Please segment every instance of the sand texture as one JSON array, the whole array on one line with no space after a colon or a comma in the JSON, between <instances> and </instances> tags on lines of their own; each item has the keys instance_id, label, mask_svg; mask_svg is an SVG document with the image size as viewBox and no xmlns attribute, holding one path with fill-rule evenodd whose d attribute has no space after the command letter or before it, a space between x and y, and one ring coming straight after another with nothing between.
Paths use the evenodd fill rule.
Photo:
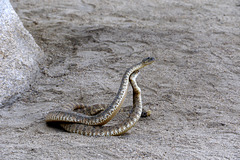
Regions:
<instances>
[{"instance_id":1,"label":"sand texture","mask_svg":"<svg viewBox=\"0 0 240 160\"><path fill-rule=\"evenodd\" d=\"M40 1L32 0L11 0L12 5L26 28L32 35L45 54L46 61L40 65L41 72L29 91L25 92L17 102L0 110L0 159L114 159L177 159L182 160L223 159L240 160L240 35L240 0L234 0L191 0L170 0L134 0L128 1L106 0L70 0L44 0ZM72 101L76 101L87 104L110 103L113 99L118 89L121 78L126 68L148 56L155 57L156 62L142 70L137 80L141 88L144 108L152 110L152 116L142 119L129 131L124 135L116 137L88 137L66 132L62 129L47 126L44 120L45 115L50 111L59 108L64 104ZM124 106L131 105L131 88Z\"/></svg>"}]
</instances>

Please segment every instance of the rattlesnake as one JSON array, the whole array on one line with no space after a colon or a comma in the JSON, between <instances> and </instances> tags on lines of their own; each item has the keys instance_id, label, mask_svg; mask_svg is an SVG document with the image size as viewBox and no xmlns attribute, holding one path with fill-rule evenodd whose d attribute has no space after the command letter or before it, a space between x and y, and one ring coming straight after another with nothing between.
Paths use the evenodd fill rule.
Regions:
<instances>
[{"instance_id":1,"label":"rattlesnake","mask_svg":"<svg viewBox=\"0 0 240 160\"><path fill-rule=\"evenodd\" d=\"M127 94L127 92L129 84L129 78L132 73L154 62L154 58L153 57L149 57L144 59L139 63L138 63L127 69L123 76L119 89L116 96L113 101L108 108L107 108L102 112L93 116L91 116L71 111L52 111L48 113L45 119L46 122L71 122L84 124L89 125L103 125L110 121L117 113L120 109L123 102Z\"/></svg>"},{"instance_id":2,"label":"rattlesnake","mask_svg":"<svg viewBox=\"0 0 240 160\"><path fill-rule=\"evenodd\" d=\"M120 135L126 132L133 127L140 117L142 113L141 91L136 82L136 77L138 76L139 70L145 66L150 64L154 62L154 58L149 57L144 59L139 63L131 67L126 71L124 75L118 92L115 98L109 107L105 109L105 106L98 105L94 111L92 110L95 106L87 106L76 104L74 103L64 107L66 111L54 111L49 113L46 117L46 122L59 122L62 127L66 130L70 132L78 133L83 135L94 136L99 135L101 136ZM115 115L120 109L123 102L126 96L127 90L129 85L129 81L131 83L133 90L133 108L129 116L126 120L119 124L112 126L94 126L97 125L101 125L105 124L112 119ZM88 115L75 112L72 112L76 109L84 109L85 106L85 113L88 113ZM143 113L148 115L148 112ZM104 107L105 111L102 111ZM88 116L94 114L94 116Z\"/></svg>"},{"instance_id":3,"label":"rattlesnake","mask_svg":"<svg viewBox=\"0 0 240 160\"><path fill-rule=\"evenodd\" d=\"M107 104L102 104L86 105L81 103L75 102L70 102L62 107L62 110L65 111L69 112L69 111L73 112L72 111L83 114L90 116L93 116L99 114L101 112L102 112L109 107ZM127 106L125 107L121 107L119 111L119 112L124 113L130 113L131 111L131 106ZM151 115L151 110L145 110L143 107L141 117L147 117Z\"/></svg>"},{"instance_id":4,"label":"rattlesnake","mask_svg":"<svg viewBox=\"0 0 240 160\"><path fill-rule=\"evenodd\" d=\"M140 117L142 112L142 108L141 91L136 82L136 78L138 75L139 71L135 71L135 72L131 74L130 78L130 82L133 88L133 108L128 118L123 121L122 123L111 126L91 126L82 124L74 123L62 123L59 125L65 129L65 130L73 133L77 133L82 135L91 136L115 136L120 135L126 132L133 127Z\"/></svg>"}]
</instances>

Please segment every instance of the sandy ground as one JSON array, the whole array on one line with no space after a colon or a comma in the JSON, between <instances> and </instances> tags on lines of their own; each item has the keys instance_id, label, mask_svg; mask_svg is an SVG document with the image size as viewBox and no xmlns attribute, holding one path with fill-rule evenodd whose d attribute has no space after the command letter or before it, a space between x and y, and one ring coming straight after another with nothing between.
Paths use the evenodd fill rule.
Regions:
<instances>
[{"instance_id":1,"label":"sandy ground","mask_svg":"<svg viewBox=\"0 0 240 160\"><path fill-rule=\"evenodd\" d=\"M41 1L33 0L11 0L12 4L25 26L45 53L46 59L41 66L41 71L38 78L29 91L23 94L17 102L0 110L0 159L118 159L122 158L129 159L145 158L150 159L228 159L235 160L240 159L240 36L240 0L234 0L202 0L184 1L172 0L145 0L141 1L93 0L73 0L69 1L45 0ZM98 103L111 103L118 89L121 78L126 68L148 56L156 57L156 63L141 70L141 74L138 78L138 82L141 88L144 107L152 110L152 116L142 119L126 135L115 137L88 137L66 132L60 129L47 126L44 121L45 115L50 111L56 109L69 102L76 101L91 105ZM131 90L124 105L131 105Z\"/></svg>"}]
</instances>

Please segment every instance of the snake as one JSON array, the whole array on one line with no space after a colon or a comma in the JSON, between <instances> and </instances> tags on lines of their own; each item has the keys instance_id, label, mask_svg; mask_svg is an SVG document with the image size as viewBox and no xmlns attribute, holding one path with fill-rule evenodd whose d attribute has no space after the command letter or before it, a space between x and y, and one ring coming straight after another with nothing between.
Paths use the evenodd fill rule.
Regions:
<instances>
[{"instance_id":1,"label":"snake","mask_svg":"<svg viewBox=\"0 0 240 160\"><path fill-rule=\"evenodd\" d=\"M65 130L69 132L76 133L87 136L116 136L121 135L125 133L134 126L141 116L142 112L142 107L141 90L137 84L136 79L139 73L138 69L137 71L133 72L130 77L130 82L133 89L133 106L132 110L130 114L124 121L119 124L116 124L112 126L93 126L75 123L62 123L59 125L65 129Z\"/></svg>"},{"instance_id":2,"label":"snake","mask_svg":"<svg viewBox=\"0 0 240 160\"><path fill-rule=\"evenodd\" d=\"M80 103L76 102L72 102L63 106L62 109L66 111L72 111L84 114L89 116L93 116L98 114L106 109L109 106L106 104L101 104L87 105ZM119 112L124 113L130 113L131 109L129 106L125 106L127 107L121 107L119 111ZM147 117L151 115L151 110L145 110L143 107L141 117Z\"/></svg>"},{"instance_id":3,"label":"snake","mask_svg":"<svg viewBox=\"0 0 240 160\"><path fill-rule=\"evenodd\" d=\"M103 111L98 114L92 116L67 110L62 110L52 111L47 114L45 120L47 122L60 122L79 123L94 126L103 125L107 123L117 114L121 107L125 99L130 82L130 76L133 72L137 71L146 66L154 62L156 60L152 57L148 57L146 58L145 58L140 62L132 66L126 70L122 78L120 86L116 95L114 99L110 105Z\"/></svg>"}]
</instances>

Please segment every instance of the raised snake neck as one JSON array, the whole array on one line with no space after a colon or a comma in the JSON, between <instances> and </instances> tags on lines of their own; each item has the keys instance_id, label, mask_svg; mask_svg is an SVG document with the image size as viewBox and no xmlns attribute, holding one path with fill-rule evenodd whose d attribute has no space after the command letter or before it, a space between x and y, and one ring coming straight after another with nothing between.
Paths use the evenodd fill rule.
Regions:
<instances>
[{"instance_id":1,"label":"raised snake neck","mask_svg":"<svg viewBox=\"0 0 240 160\"><path fill-rule=\"evenodd\" d=\"M98 114L93 116L89 116L84 114L79 113L70 111L53 111L48 113L45 119L46 122L69 122L80 123L88 125L103 125L110 121L117 113L120 109L122 104L124 101L125 97L126 97L129 84L129 78L132 73L150 64L154 61L154 58L149 57L145 59L144 59L139 63L138 63L127 69L123 76L119 89L116 96L110 106L102 112Z\"/></svg>"},{"instance_id":2,"label":"raised snake neck","mask_svg":"<svg viewBox=\"0 0 240 160\"><path fill-rule=\"evenodd\" d=\"M141 90L138 86L136 81L136 77L138 76L139 71L135 71L130 77L130 82L133 89L133 107L132 111L127 119L125 119L122 123L111 126L91 126L82 124L74 123L62 123L60 124L65 130L73 133L77 133L82 135L91 136L115 136L120 135L126 132L134 126L141 116L142 110Z\"/></svg>"}]
</instances>

